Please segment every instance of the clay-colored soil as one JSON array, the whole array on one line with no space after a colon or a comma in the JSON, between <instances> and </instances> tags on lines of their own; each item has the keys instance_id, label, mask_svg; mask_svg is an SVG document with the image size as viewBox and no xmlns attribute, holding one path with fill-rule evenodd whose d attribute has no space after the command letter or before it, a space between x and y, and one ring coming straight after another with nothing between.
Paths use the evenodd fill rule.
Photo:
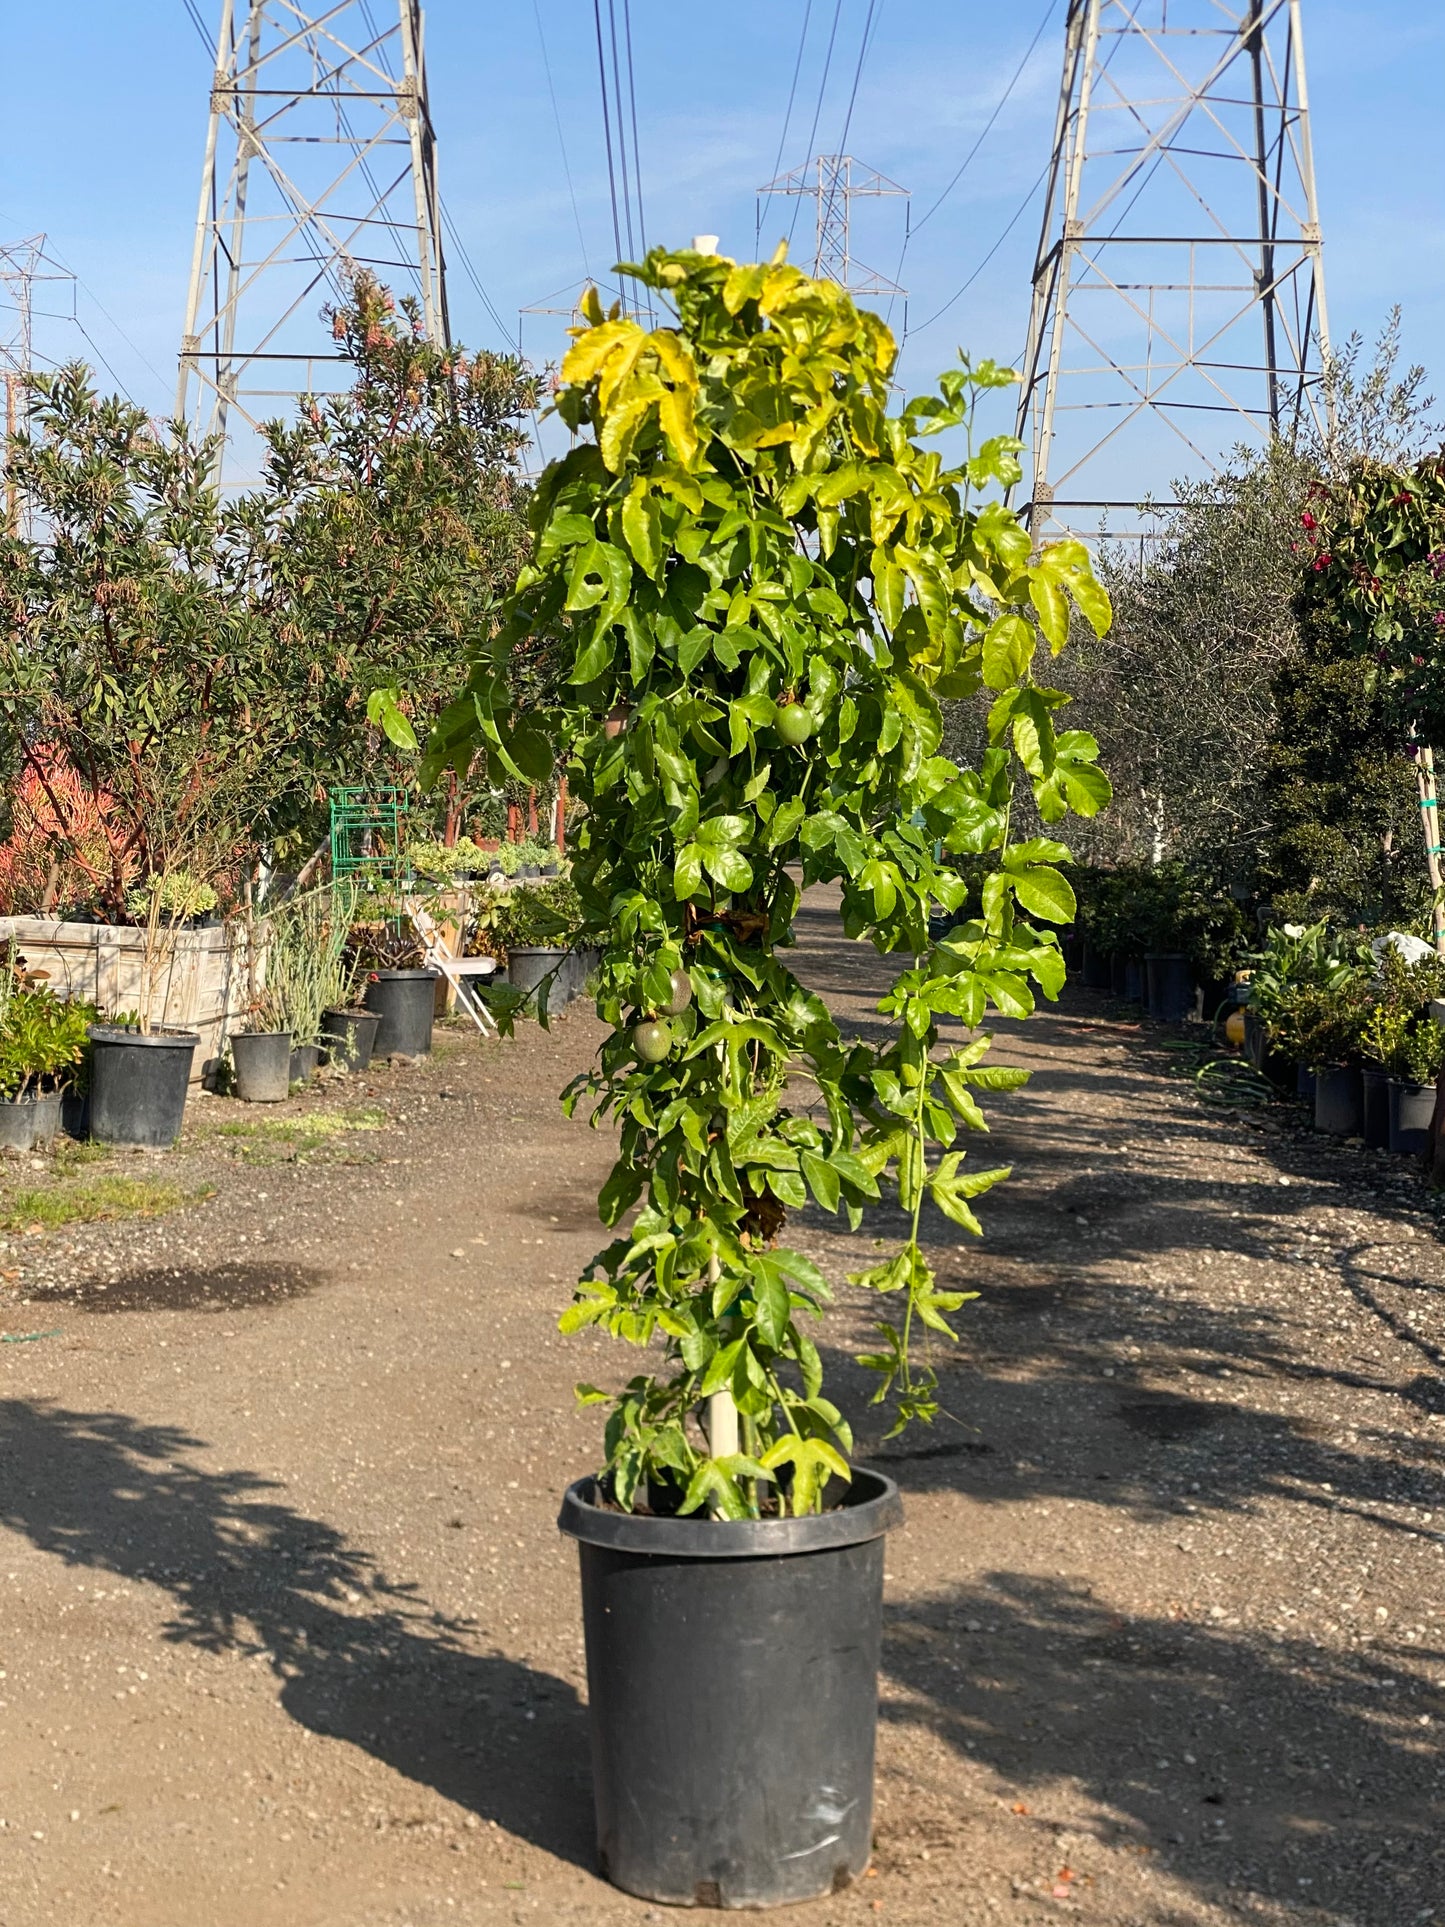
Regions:
<instances>
[{"instance_id":1,"label":"clay-colored soil","mask_svg":"<svg viewBox=\"0 0 1445 1927\"><path fill-rule=\"evenodd\" d=\"M553 1527L561 1485L591 1466L597 1415L571 1410L572 1381L617 1379L636 1362L606 1341L554 1333L572 1276L602 1238L590 1213L610 1145L552 1101L601 1034L587 1014L504 1045L449 1030L435 1059L287 1105L284 1116L379 1106L383 1127L302 1138L229 1136L241 1106L200 1101L179 1154L113 1165L214 1195L165 1216L9 1237L0 1344L0 1927L423 1927L529 1921L605 1927L666 1917L593 1876L575 1555ZM848 1353L871 1309L845 1288L830 1364L873 1449L903 1483L909 1521L890 1543L875 1872L851 1891L797 1915L819 1925L1092 1921L1107 1927L1213 1927L1238 1920L1394 1927L1445 1919L1445 1275L1434 1207L1400 1162L1314 1140L1286 1109L1238 1115L1204 1108L1155 1033L1072 991L1059 1011L1001 1033L997 1054L1037 1073L1029 1089L997 1102L987 1154L1014 1162L1016 1180L986 1201L988 1239L965 1249L942 1219L931 1226L943 1269L980 1294L942 1371L951 1422L883 1448ZM805 910L806 970L855 1023L866 1024L884 968L843 938L823 900ZM883 1214L855 1238L813 1214L789 1232L838 1276L895 1228Z\"/></svg>"}]
</instances>

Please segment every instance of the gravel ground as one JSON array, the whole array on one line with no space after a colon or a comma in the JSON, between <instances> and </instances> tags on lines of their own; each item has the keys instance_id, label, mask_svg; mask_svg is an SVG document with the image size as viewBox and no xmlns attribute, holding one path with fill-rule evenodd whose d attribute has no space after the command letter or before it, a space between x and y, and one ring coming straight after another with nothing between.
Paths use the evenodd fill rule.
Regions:
<instances>
[{"instance_id":1,"label":"gravel ground","mask_svg":"<svg viewBox=\"0 0 1445 1927\"><path fill-rule=\"evenodd\" d=\"M551 1101L601 1035L589 1014L502 1045L449 1029L431 1061L327 1088L265 1116L204 1098L176 1155L114 1158L77 1173L170 1183L194 1201L164 1216L8 1234L0 1251L0 1333L0 1400L0 1927L406 1927L541 1920L611 1927L665 1916L592 1875L582 1658L572 1553L553 1529L561 1485L593 1463L596 1414L571 1410L572 1381L619 1379L633 1362L604 1340L555 1335L571 1276L601 1240L590 1209L610 1145ZM847 1352L865 1334L870 1308L845 1289L829 1362L872 1452L904 1485L908 1523L890 1542L875 1869L851 1891L811 1908L814 1922L1035 1923L1073 1916L1117 1927L1204 1927L1240 1920L1382 1927L1445 1919L1445 1566L1445 1278L1435 1206L1400 1161L1319 1142L1285 1106L1241 1114L1203 1107L1160 1034L1072 990L1059 1010L1001 1032L997 1055L1036 1072L1029 1088L995 1102L986 1158L1012 1161L1016 1179L985 1201L987 1238L964 1248L941 1218L929 1227L941 1271L981 1294L940 1366L950 1420L885 1446ZM815 898L804 911L805 972L863 1029L883 974ZM882 1211L854 1238L810 1213L788 1235L840 1275L897 1228ZM50 1175L27 1164L0 1173L0 1204Z\"/></svg>"}]
</instances>

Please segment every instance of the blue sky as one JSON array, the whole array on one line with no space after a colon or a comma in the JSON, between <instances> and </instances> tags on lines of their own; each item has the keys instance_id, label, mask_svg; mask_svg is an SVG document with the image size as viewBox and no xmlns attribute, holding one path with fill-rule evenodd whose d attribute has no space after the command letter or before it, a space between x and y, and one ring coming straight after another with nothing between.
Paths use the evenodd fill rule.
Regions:
<instances>
[{"instance_id":1,"label":"blue sky","mask_svg":"<svg viewBox=\"0 0 1445 1927\"><path fill-rule=\"evenodd\" d=\"M36 338L50 355L98 350L128 392L158 412L170 408L206 118L209 60L180 0L67 0L60 7L7 7L0 28L0 63L28 84L7 88L7 130L0 166L0 240L45 230L56 253L80 276L79 323L40 323ZM430 0L426 27L443 194L496 310L515 331L518 311L610 264L612 251L590 0ZM1404 304L1406 350L1444 384L1439 346L1445 315L1445 122L1437 103L1445 69L1445 13L1436 0L1305 0L1305 26L1333 333L1375 332L1392 302ZM734 0L725 8L671 0L632 0L640 147L649 236L677 240L712 231L735 256L753 253L756 187L773 175L806 0ZM920 386L963 345L979 356L1016 357L1023 343L1037 215L1030 207L974 284L941 321L919 329L973 271L1018 208L1047 156L1061 59L1063 0L974 163L910 243L900 276L910 291L904 382ZM915 224L948 182L1003 93L1044 13L1045 1L875 0L876 34L858 85L847 146L912 192ZM838 145L869 0L842 0L836 50L813 147ZM805 159L833 3L816 0L783 167ZM880 200L860 215L854 250L892 277L903 239L901 202ZM471 345L497 345L499 333L464 275L450 279L454 331ZM524 347L540 361L563 347L561 316L524 319ZM544 68L539 9L576 200L575 217ZM792 212L773 202L763 218L766 247ZM799 252L807 254L808 209L798 217ZM196 0L210 24L219 0Z\"/></svg>"}]
</instances>

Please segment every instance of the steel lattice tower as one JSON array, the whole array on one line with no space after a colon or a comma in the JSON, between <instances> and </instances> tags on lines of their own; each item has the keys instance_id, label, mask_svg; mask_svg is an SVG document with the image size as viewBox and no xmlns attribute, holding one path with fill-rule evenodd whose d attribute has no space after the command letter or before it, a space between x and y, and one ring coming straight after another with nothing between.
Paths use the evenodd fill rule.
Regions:
<instances>
[{"instance_id":1,"label":"steel lattice tower","mask_svg":"<svg viewBox=\"0 0 1445 1927\"><path fill-rule=\"evenodd\" d=\"M303 5L297 0L223 0L177 393L177 415L224 435L232 408L251 426L278 412L275 403L334 385L339 358L318 322L323 298L342 299L357 269L370 269L398 295L416 295L428 336L445 342L448 329L434 135L429 115L420 0L376 0L391 21L379 21L369 0Z\"/></svg>"},{"instance_id":2,"label":"steel lattice tower","mask_svg":"<svg viewBox=\"0 0 1445 1927\"><path fill-rule=\"evenodd\" d=\"M1164 500L1170 477L1184 470L1212 472L1233 445L1293 431L1305 413L1321 408L1320 368L1329 340L1301 31L1301 0L1070 0L1062 80L1033 293L1017 431L1032 450L1033 475L1028 517L1033 533L1139 533L1140 502Z\"/></svg>"},{"instance_id":3,"label":"steel lattice tower","mask_svg":"<svg viewBox=\"0 0 1445 1927\"><path fill-rule=\"evenodd\" d=\"M894 283L852 257L851 205L854 198L908 197L909 191L848 155L817 155L812 161L785 174L758 190L759 197L775 195L812 198L815 203L815 252L812 272L816 278L831 280L852 294L903 294Z\"/></svg>"}]
</instances>

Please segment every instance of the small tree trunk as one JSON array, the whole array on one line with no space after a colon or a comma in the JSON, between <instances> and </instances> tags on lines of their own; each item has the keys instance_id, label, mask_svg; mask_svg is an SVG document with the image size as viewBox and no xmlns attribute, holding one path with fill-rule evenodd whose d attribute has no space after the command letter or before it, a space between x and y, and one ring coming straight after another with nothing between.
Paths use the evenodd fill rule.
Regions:
<instances>
[{"instance_id":1,"label":"small tree trunk","mask_svg":"<svg viewBox=\"0 0 1445 1927\"><path fill-rule=\"evenodd\" d=\"M559 780L555 806L555 839L559 853L565 853L565 821L567 797L567 780L564 774Z\"/></svg>"}]
</instances>

